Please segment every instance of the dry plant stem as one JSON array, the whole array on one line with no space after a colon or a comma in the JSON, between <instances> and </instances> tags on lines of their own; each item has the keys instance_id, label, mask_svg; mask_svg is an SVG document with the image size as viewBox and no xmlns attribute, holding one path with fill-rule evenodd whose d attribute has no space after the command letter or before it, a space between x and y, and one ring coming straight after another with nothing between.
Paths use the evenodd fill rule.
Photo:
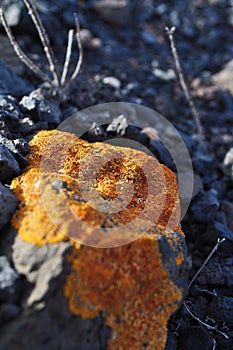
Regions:
<instances>
[{"instance_id":1,"label":"dry plant stem","mask_svg":"<svg viewBox=\"0 0 233 350\"><path fill-rule=\"evenodd\" d=\"M66 83L66 79L70 62L72 50L72 45L73 41L74 31L72 28L69 32L68 37L67 49L66 54L65 61L64 63L62 75L60 84L62 88L65 84Z\"/></svg>"},{"instance_id":2,"label":"dry plant stem","mask_svg":"<svg viewBox=\"0 0 233 350\"><path fill-rule=\"evenodd\" d=\"M221 244L226 240L226 238L222 238L221 240L219 237L216 244L204 262L194 276L190 282L188 286L189 289L190 287L194 281L206 265L213 255L218 249Z\"/></svg>"},{"instance_id":3,"label":"dry plant stem","mask_svg":"<svg viewBox=\"0 0 233 350\"><path fill-rule=\"evenodd\" d=\"M43 46L43 48L50 66L50 70L53 76L54 86L59 87L59 82L58 73L56 68L56 64L54 56L54 54L50 45L50 42L44 27L41 21L37 11L34 4L29 0L24 0L24 2L28 10L28 12L31 18L34 23L38 33Z\"/></svg>"},{"instance_id":4,"label":"dry plant stem","mask_svg":"<svg viewBox=\"0 0 233 350\"><path fill-rule=\"evenodd\" d=\"M83 52L81 40L80 29L79 21L76 13L74 13L76 29L76 37L78 45L79 53L79 58L75 69L70 79L70 82L75 80L78 75L78 74L80 70L83 59Z\"/></svg>"},{"instance_id":5,"label":"dry plant stem","mask_svg":"<svg viewBox=\"0 0 233 350\"><path fill-rule=\"evenodd\" d=\"M218 333L225 337L226 339L230 339L229 338L224 332L219 331L216 327L212 326L205 322L204 322L192 313L192 312L188 307L186 302L183 302L183 304L185 308L191 317L198 321L198 322L204 326L208 329L213 330Z\"/></svg>"},{"instance_id":6,"label":"dry plant stem","mask_svg":"<svg viewBox=\"0 0 233 350\"><path fill-rule=\"evenodd\" d=\"M41 69L32 62L23 51L18 44L6 20L4 13L2 9L0 9L0 17L3 25L11 44L20 60L32 71L41 79L44 81L46 81L51 82L50 78L40 70Z\"/></svg>"},{"instance_id":7,"label":"dry plant stem","mask_svg":"<svg viewBox=\"0 0 233 350\"><path fill-rule=\"evenodd\" d=\"M197 125L199 138L201 142L202 141L204 140L204 131L201 123L199 114L196 108L192 97L189 91L186 83L184 77L177 50L175 45L174 38L175 27L170 28L166 27L165 29L168 35L170 43L171 49L175 64L179 79L182 89L187 100L192 113L194 119Z\"/></svg>"}]
</instances>

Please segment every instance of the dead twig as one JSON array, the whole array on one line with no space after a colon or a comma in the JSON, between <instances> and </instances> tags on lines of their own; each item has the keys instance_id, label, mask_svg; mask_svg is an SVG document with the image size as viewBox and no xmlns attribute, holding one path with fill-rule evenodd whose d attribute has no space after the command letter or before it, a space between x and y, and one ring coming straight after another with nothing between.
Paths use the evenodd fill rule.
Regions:
<instances>
[{"instance_id":1,"label":"dead twig","mask_svg":"<svg viewBox=\"0 0 233 350\"><path fill-rule=\"evenodd\" d=\"M177 50L175 45L174 38L175 27L170 28L166 27L165 29L167 33L170 43L171 50L174 60L179 79L182 89L187 100L192 113L194 119L196 123L198 131L198 135L199 141L204 141L205 137L204 135L204 131L201 123L199 114L197 109L194 103L194 101L190 93L186 83L184 77Z\"/></svg>"},{"instance_id":2,"label":"dead twig","mask_svg":"<svg viewBox=\"0 0 233 350\"><path fill-rule=\"evenodd\" d=\"M72 52L72 47L74 35L74 29L70 30L68 36L68 40L64 63L61 76L58 72L55 56L51 46L49 38L43 25L36 8L32 0L23 0L26 7L39 35L49 66L49 70L52 76L52 79L38 67L19 46L12 32L2 9L0 9L0 16L1 20L11 44L20 60L35 74L45 83L47 84L45 89L52 97L56 97L60 102L66 100L67 96L67 91L71 84L77 77L79 73L83 59L83 53L80 32L80 27L77 14L74 14L76 30L75 37L78 43L79 55L74 71L69 80L67 82L67 78ZM41 92L43 95L43 84L41 87Z\"/></svg>"},{"instance_id":3,"label":"dead twig","mask_svg":"<svg viewBox=\"0 0 233 350\"><path fill-rule=\"evenodd\" d=\"M213 249L212 249L210 253L204 262L194 276L191 280L188 286L189 289L190 287L194 281L206 265L213 255L218 249L221 244L227 239L225 238L221 238L223 239L218 238L217 242Z\"/></svg>"},{"instance_id":4,"label":"dead twig","mask_svg":"<svg viewBox=\"0 0 233 350\"><path fill-rule=\"evenodd\" d=\"M188 307L186 302L183 302L183 304L186 310L192 318L193 318L208 329L211 330L212 330L220 334L226 338L227 339L229 339L229 337L223 332L219 330L214 326L212 326L207 323L203 321L199 318L193 314L193 312L188 308L190 307Z\"/></svg>"}]
</instances>

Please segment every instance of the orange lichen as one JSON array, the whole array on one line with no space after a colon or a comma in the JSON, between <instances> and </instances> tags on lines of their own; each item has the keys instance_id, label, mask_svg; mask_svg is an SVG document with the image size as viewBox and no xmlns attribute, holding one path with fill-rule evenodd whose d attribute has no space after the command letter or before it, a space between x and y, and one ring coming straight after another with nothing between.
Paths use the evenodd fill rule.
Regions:
<instances>
[{"instance_id":1,"label":"orange lichen","mask_svg":"<svg viewBox=\"0 0 233 350\"><path fill-rule=\"evenodd\" d=\"M54 131L40 131L30 142L30 152L27 158L29 163L24 173L12 181L12 187L20 202L19 207L13 217L12 222L23 240L40 245L71 239L73 249L69 259L72 271L68 277L64 289L71 312L85 319L97 317L100 313L105 319L105 324L111 328L111 337L108 343L108 350L143 349L152 350L163 350L166 342L166 327L169 317L176 309L182 298L182 292L172 281L167 266L165 269L159 241L164 238L172 253L168 260L173 260L177 267L184 262L183 248L178 249L183 238L179 223L180 213L176 177L167 167L155 162L153 167L152 158L139 151L98 143L90 144L64 132ZM148 228L142 219L138 229L142 236L135 241L134 231L127 233L126 244L124 242L125 237L120 231L116 231L115 243L122 246L111 248L96 248L80 245L79 243L93 242L101 245L103 237L97 233L97 228L105 228L107 238L111 228L130 223L146 210L152 225ZM121 196L129 200L127 205L116 212L105 213L91 206L96 201L89 189L96 191L100 197L109 202L116 200ZM92 165L107 159L99 168L92 184ZM65 185L58 189L52 184L58 180ZM174 233L166 228L168 222L172 223ZM124 183L134 190L128 193ZM83 194L89 194L88 199L83 198ZM116 150L117 157L112 156ZM91 158L89 162L82 162ZM80 177L80 169L83 173Z\"/></svg>"},{"instance_id":2,"label":"orange lichen","mask_svg":"<svg viewBox=\"0 0 233 350\"><path fill-rule=\"evenodd\" d=\"M74 249L69 258L72 265L72 271L67 280L64 290L69 302L69 306L72 313L79 315L84 319L96 317L100 312L105 318L105 324L111 327L111 337L108 344L108 350L142 349L153 350L164 350L166 339L166 325L171 314L177 309L177 304L182 300L182 292L173 284L168 271L164 269L158 241L161 232L156 233L145 236L128 245L113 248L99 249L88 247L83 247L78 250ZM166 236L166 230L162 234Z\"/></svg>"},{"instance_id":3,"label":"orange lichen","mask_svg":"<svg viewBox=\"0 0 233 350\"><path fill-rule=\"evenodd\" d=\"M131 224L140 214L144 214L146 205L147 215L146 219L142 217L139 225L135 225L125 236L125 231L117 231L114 238L116 245L125 244L144 234L148 227L148 222L160 224L166 226L171 216L174 230L179 228L179 206L176 177L169 169L157 162L153 164L153 158L145 155L138 151L100 143L90 144L79 139L74 135L54 130L55 131L41 131L30 141L30 152L27 158L29 163L26 171L12 182L12 187L20 202L19 210L13 215L12 223L19 231L21 238L27 241L41 245L48 243L54 243L69 237L86 244L101 245L102 236L96 232L96 228L104 227L108 233L109 228L121 225ZM98 210L94 207L95 197L91 197L90 190L94 190L102 198L107 202L115 200L118 196L119 188L122 193L122 197L130 198L129 203L118 211L106 213ZM93 184L91 178L93 163L106 159L111 159L101 165ZM66 186L59 191L53 188L52 182L58 180L65 182ZM89 196L88 200L83 199L80 190L80 186L84 186L84 192L88 192ZM125 184L133 187L133 194L127 192ZM83 178L79 175L82 166ZM148 187L151 180L155 185ZM82 165L83 160L91 159ZM118 157L113 157L115 151ZM158 218L154 217L158 211ZM150 173L150 182L147 178ZM113 237L108 238L113 241Z\"/></svg>"}]
</instances>

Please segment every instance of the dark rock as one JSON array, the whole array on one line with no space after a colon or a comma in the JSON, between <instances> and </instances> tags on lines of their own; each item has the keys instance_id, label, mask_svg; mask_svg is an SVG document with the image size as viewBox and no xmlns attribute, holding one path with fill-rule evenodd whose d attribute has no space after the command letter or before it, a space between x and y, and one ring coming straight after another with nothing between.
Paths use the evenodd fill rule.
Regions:
<instances>
[{"instance_id":1,"label":"dark rock","mask_svg":"<svg viewBox=\"0 0 233 350\"><path fill-rule=\"evenodd\" d=\"M9 179L17 175L19 175L21 171L18 163L10 151L4 146L0 145L0 180L4 180Z\"/></svg>"},{"instance_id":2,"label":"dark rock","mask_svg":"<svg viewBox=\"0 0 233 350\"><path fill-rule=\"evenodd\" d=\"M181 329L183 330L179 333L180 337L179 335L177 350L212 350L213 348L213 344L210 336L207 330L202 326L192 326L192 327Z\"/></svg>"},{"instance_id":3,"label":"dark rock","mask_svg":"<svg viewBox=\"0 0 233 350\"><path fill-rule=\"evenodd\" d=\"M233 206L233 200L232 202L225 200L222 203L221 207L221 211L225 214L226 222L226 224L231 231L233 232L233 224L232 220Z\"/></svg>"},{"instance_id":4,"label":"dark rock","mask_svg":"<svg viewBox=\"0 0 233 350\"><path fill-rule=\"evenodd\" d=\"M220 205L218 199L218 195L216 190L212 189L208 190L210 191L203 191L198 194L195 198L191 204L191 209L193 220L202 223L210 223L214 221L217 213L217 211Z\"/></svg>"},{"instance_id":5,"label":"dark rock","mask_svg":"<svg viewBox=\"0 0 233 350\"><path fill-rule=\"evenodd\" d=\"M177 347L177 340L174 334L168 330L168 333L166 345L164 350L175 350Z\"/></svg>"},{"instance_id":6,"label":"dark rock","mask_svg":"<svg viewBox=\"0 0 233 350\"><path fill-rule=\"evenodd\" d=\"M230 337L227 339L224 337L219 337L217 340L217 349L230 350L232 350L233 348L233 336L232 332L227 332L227 335Z\"/></svg>"},{"instance_id":7,"label":"dark rock","mask_svg":"<svg viewBox=\"0 0 233 350\"><path fill-rule=\"evenodd\" d=\"M34 93L33 91L33 93L28 96L24 96L22 100L20 102L20 106L22 110L29 113L35 121L39 120L43 121L47 121L49 123L59 124L61 122L62 118L62 114L60 109L58 105L58 103L49 101L45 99L43 95Z\"/></svg>"},{"instance_id":8,"label":"dark rock","mask_svg":"<svg viewBox=\"0 0 233 350\"><path fill-rule=\"evenodd\" d=\"M221 266L219 263L211 261L211 263L210 263L204 267L201 273L197 278L198 284L202 285L206 285L223 286L225 283L225 277Z\"/></svg>"},{"instance_id":9,"label":"dark rock","mask_svg":"<svg viewBox=\"0 0 233 350\"><path fill-rule=\"evenodd\" d=\"M14 212L16 210L17 204L18 203L17 199L11 190L5 186L4 187L1 183L0 186L0 229L9 221L11 216Z\"/></svg>"},{"instance_id":10,"label":"dark rock","mask_svg":"<svg viewBox=\"0 0 233 350\"><path fill-rule=\"evenodd\" d=\"M80 137L91 142L103 141L107 139L107 134L103 126L102 125L98 125L95 123L94 122L90 130L88 130L88 132Z\"/></svg>"},{"instance_id":11,"label":"dark rock","mask_svg":"<svg viewBox=\"0 0 233 350\"><path fill-rule=\"evenodd\" d=\"M0 256L0 301L3 302L17 302L19 298L19 276L15 270L11 267L9 262L6 256Z\"/></svg>"},{"instance_id":12,"label":"dark rock","mask_svg":"<svg viewBox=\"0 0 233 350\"><path fill-rule=\"evenodd\" d=\"M153 46L159 45L159 43L155 36L153 34L146 30L142 30L144 31L141 31L141 36L143 40L146 44L155 45Z\"/></svg>"},{"instance_id":13,"label":"dark rock","mask_svg":"<svg viewBox=\"0 0 233 350\"><path fill-rule=\"evenodd\" d=\"M218 295L220 296L215 296L208 308L208 315L213 318L218 322L224 322L231 325L233 324L233 298L231 297L224 296Z\"/></svg>"},{"instance_id":14,"label":"dark rock","mask_svg":"<svg viewBox=\"0 0 233 350\"><path fill-rule=\"evenodd\" d=\"M192 160L194 169L201 175L204 176L211 175L214 171L216 168L216 166L214 160L212 156L207 154L204 154L202 149L197 149L195 153L195 155Z\"/></svg>"},{"instance_id":15,"label":"dark rock","mask_svg":"<svg viewBox=\"0 0 233 350\"><path fill-rule=\"evenodd\" d=\"M0 94L10 95L20 97L31 92L33 88L30 84L23 80L19 77L12 71L4 65L4 64L0 59L0 71L1 75L0 86Z\"/></svg>"},{"instance_id":16,"label":"dark rock","mask_svg":"<svg viewBox=\"0 0 233 350\"><path fill-rule=\"evenodd\" d=\"M18 316L19 312L20 312L20 308L16 305L11 303L2 303L4 304L0 305L0 324L4 323Z\"/></svg>"},{"instance_id":17,"label":"dark rock","mask_svg":"<svg viewBox=\"0 0 233 350\"><path fill-rule=\"evenodd\" d=\"M206 247L210 247L207 249L209 249L215 245L218 239L226 238L226 239L220 246L216 254L220 254L222 256L231 256L233 251L233 233L228 227L221 223L216 221L214 221L214 222L208 225L203 233L199 238L198 246L201 251Z\"/></svg>"},{"instance_id":18,"label":"dark rock","mask_svg":"<svg viewBox=\"0 0 233 350\"><path fill-rule=\"evenodd\" d=\"M27 161L26 160L23 156L24 154L25 156L29 149L29 147L27 141L23 139L8 140L7 138L1 135L0 136L0 145L1 145L7 148L13 155L21 167L22 168L26 166L27 165Z\"/></svg>"},{"instance_id":19,"label":"dark rock","mask_svg":"<svg viewBox=\"0 0 233 350\"><path fill-rule=\"evenodd\" d=\"M34 131L36 130L36 128L35 124L32 119L28 117L24 117L24 118L18 120L17 124L11 130L12 134L17 137L21 137L26 136L30 134Z\"/></svg>"},{"instance_id":20,"label":"dark rock","mask_svg":"<svg viewBox=\"0 0 233 350\"><path fill-rule=\"evenodd\" d=\"M0 119L10 123L12 119L13 121L16 120L21 117L21 112L15 99L11 96L10 95L6 96L0 95Z\"/></svg>"}]
</instances>

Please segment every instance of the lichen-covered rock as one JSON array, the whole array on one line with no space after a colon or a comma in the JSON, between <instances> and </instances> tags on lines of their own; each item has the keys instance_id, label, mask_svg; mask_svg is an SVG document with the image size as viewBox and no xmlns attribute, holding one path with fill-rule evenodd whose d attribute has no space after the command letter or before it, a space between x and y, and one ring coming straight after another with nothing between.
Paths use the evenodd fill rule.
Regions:
<instances>
[{"instance_id":1,"label":"lichen-covered rock","mask_svg":"<svg viewBox=\"0 0 233 350\"><path fill-rule=\"evenodd\" d=\"M77 316L79 325L91 322L91 327L98 333L100 319L109 332L104 346L100 344L101 334L96 341L96 349L116 350L133 349L162 350L165 346L167 334L167 321L181 303L186 286L185 262L186 248L183 234L179 224L179 206L176 177L169 169L155 161L150 156L135 150L98 143L90 144L64 132L54 131L41 131L30 141L30 151L27 159L29 164L25 172L12 182L12 187L20 202L19 208L12 219L12 224L17 228L20 238L15 239L22 248L14 250L13 258L16 267L20 268L19 272L25 275L28 281L33 281L38 292L41 278L43 285L43 294L32 290L32 301L28 299L26 305L44 301L44 313L49 313L51 303L60 303L60 299L55 300L57 294L53 292L52 302L48 292L52 277L43 280L43 276L53 263L50 256L51 263L43 263L37 264L41 257L51 244L57 247L54 251L56 256L60 244L65 244L60 257L64 255L68 246L73 245L68 257L72 271L65 277L60 258L58 265L58 273L50 268L56 278L63 273L64 284L57 287L62 289L71 313ZM124 193L118 185L127 182L134 186L133 194L127 206L116 211L100 211L93 207L96 199L91 190L95 189L99 196L108 203L122 196L122 203L129 194L126 187ZM133 230L124 235L120 228L112 233L111 229L128 225L144 212L148 213L138 226L132 225ZM29 246L33 255L33 244L37 245L34 258L32 268L27 269L27 261L24 257L25 250ZM99 161L104 159L104 164L99 168L93 184L89 175L94 164L103 164ZM60 349L74 349L74 335L67 330L69 339L65 346ZM61 320L56 319L51 325L50 331L57 334L62 318L61 314ZM85 337L84 333L80 339L75 338L75 348L81 348ZM82 170L83 161L91 153L92 157ZM26 329L30 329L31 315L24 323ZM81 220L75 222L70 214L69 209ZM30 348L18 340L19 349L23 345L25 350ZM115 151L125 157L117 158L113 156ZM6 343L9 347L12 341L8 338ZM148 184L148 178L153 185ZM28 246L23 248L24 243Z\"/></svg>"}]
</instances>

